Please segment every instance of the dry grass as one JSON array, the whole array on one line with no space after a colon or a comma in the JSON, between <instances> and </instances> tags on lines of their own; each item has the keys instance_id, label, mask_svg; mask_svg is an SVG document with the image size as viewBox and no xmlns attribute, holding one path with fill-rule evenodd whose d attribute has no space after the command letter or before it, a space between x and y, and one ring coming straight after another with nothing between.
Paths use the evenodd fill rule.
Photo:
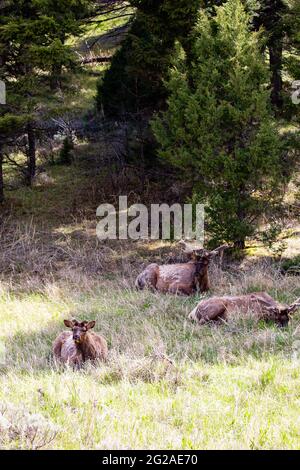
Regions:
<instances>
[{"instance_id":1,"label":"dry grass","mask_svg":"<svg viewBox=\"0 0 300 470\"><path fill-rule=\"evenodd\" d=\"M21 406L18 407L2 402L0 410L0 448L4 448L8 449L12 446L13 449L22 449L37 450L49 445L56 437L59 431L59 427L55 425L50 421L46 419L42 415L30 413Z\"/></svg>"},{"instance_id":2,"label":"dry grass","mask_svg":"<svg viewBox=\"0 0 300 470\"><path fill-rule=\"evenodd\" d=\"M181 254L168 246L125 244L119 247L96 242L90 224L86 220L74 235L73 226L66 226L64 231L42 232L32 225L7 225L2 234L1 269L0 321L2 341L6 348L6 360L0 376L0 399L8 411L0 415L0 426L5 427L0 445L4 448L230 448L299 448L299 371L298 353L300 349L299 315L294 317L288 328L282 329L256 322L253 318L238 317L221 326L197 326L187 320L187 315L200 297L185 298L134 291L133 284L135 275L148 259L164 260L167 252L177 259ZM299 279L295 276L283 276L279 268L268 258L233 264L222 269L217 265L212 266L213 293L243 293L264 289L279 300L289 302L300 296ZM98 330L108 339L110 354L107 364L87 365L80 371L56 367L51 356L51 343L63 328L62 319L74 315L81 319L96 318ZM18 427L9 411L15 407L22 418Z\"/></svg>"},{"instance_id":3,"label":"dry grass","mask_svg":"<svg viewBox=\"0 0 300 470\"><path fill-rule=\"evenodd\" d=\"M256 321L250 317L239 316L222 325L207 325L200 327L187 320L187 315L199 300L199 296L188 298L134 291L135 275L149 262L171 262L183 258L177 247L168 243L98 242L95 235L95 215L97 206L104 201L116 204L118 194L128 194L129 203L183 202L188 189L186 185L176 181L167 191L161 183L162 176L142 179L138 168L108 169L111 153L115 162L115 149L106 144L111 137L104 135L105 142L82 142L76 147L75 164L70 167L54 166L48 169L52 185L40 184L32 189L17 188L8 194L8 202L0 216L0 449L300 449L300 314L295 315L287 328L282 329ZM300 296L299 276L282 275L281 261L274 262L271 252L255 245L250 247L246 258L211 266L212 294L237 294L265 290L281 302L290 302ZM64 329L63 318L97 319L97 330L107 338L110 350L107 364L87 364L79 371L55 365L51 352L53 339ZM68 96L64 105L67 113L81 115L93 106L98 75L105 69L99 66L75 77L72 86L81 92ZM283 258L295 258L300 252L299 227L291 220ZM299 182L295 181L286 202L291 206L291 217L297 217ZM77 46L82 55L100 32L88 29L85 43ZM96 50L97 54L108 47L111 51L118 45L106 35ZM5 168L6 185L14 183L15 174ZM121 25L109 22L108 27Z\"/></svg>"},{"instance_id":4,"label":"dry grass","mask_svg":"<svg viewBox=\"0 0 300 470\"><path fill-rule=\"evenodd\" d=\"M3 217L0 232L0 409L1 448L102 448L106 449L147 448L206 449L210 448L295 449L300 447L299 423L300 341L299 313L295 315L287 328L282 329L240 316L223 325L207 325L200 327L187 320L187 315L201 297L186 298L147 292L137 292L133 287L136 274L149 262L170 262L182 259L182 254L173 243L98 242L95 235L96 222L92 217L94 202L88 204L83 188L88 180L76 173L76 183L64 171L58 178L55 168L52 174L56 181L54 187L14 192L20 204L10 216ZM274 262L270 253L257 251L241 260L225 260L223 266L211 265L212 294L236 294L265 290L281 302L290 302L300 296L299 277L282 274L280 261ZM97 319L97 330L107 338L110 350L108 362L104 364L87 364L81 371L55 366L51 353L52 341L63 328L63 318ZM299 237L291 236L287 241L288 256L295 256L299 250ZM74 198L77 202L76 211L67 212ZM60 209L55 218L55 209L58 205Z\"/></svg>"}]
</instances>

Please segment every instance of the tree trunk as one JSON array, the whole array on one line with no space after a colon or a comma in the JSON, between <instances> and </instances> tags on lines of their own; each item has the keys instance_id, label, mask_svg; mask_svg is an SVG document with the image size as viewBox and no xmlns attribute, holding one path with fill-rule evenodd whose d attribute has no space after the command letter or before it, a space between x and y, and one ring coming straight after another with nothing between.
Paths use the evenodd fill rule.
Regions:
<instances>
[{"instance_id":1,"label":"tree trunk","mask_svg":"<svg viewBox=\"0 0 300 470\"><path fill-rule=\"evenodd\" d=\"M52 68L50 80L50 90L54 92L61 88L62 82L62 64L60 63L53 63ZM60 36L60 40L62 45L66 44L65 43L65 35L63 32Z\"/></svg>"},{"instance_id":2,"label":"tree trunk","mask_svg":"<svg viewBox=\"0 0 300 470\"><path fill-rule=\"evenodd\" d=\"M62 68L61 64L54 64L52 68L52 71L50 81L50 87L51 91L55 91L61 88L61 84Z\"/></svg>"},{"instance_id":3,"label":"tree trunk","mask_svg":"<svg viewBox=\"0 0 300 470\"><path fill-rule=\"evenodd\" d=\"M3 156L1 148L1 145L0 148L0 203L1 205L4 201L4 189L3 172Z\"/></svg>"},{"instance_id":4,"label":"tree trunk","mask_svg":"<svg viewBox=\"0 0 300 470\"><path fill-rule=\"evenodd\" d=\"M27 186L31 186L34 177L36 172L36 149L35 132L31 122L27 126L28 149L27 154L27 169L26 184Z\"/></svg>"},{"instance_id":5,"label":"tree trunk","mask_svg":"<svg viewBox=\"0 0 300 470\"><path fill-rule=\"evenodd\" d=\"M87 57L78 62L83 65L85 64L100 63L104 63L111 62L112 58L112 56L96 56L92 57Z\"/></svg>"},{"instance_id":6,"label":"tree trunk","mask_svg":"<svg viewBox=\"0 0 300 470\"><path fill-rule=\"evenodd\" d=\"M283 51L282 38L274 38L272 42L268 44L270 59L271 83L272 88L271 95L271 101L273 105L277 110L281 109L283 105L282 94L282 61Z\"/></svg>"},{"instance_id":7,"label":"tree trunk","mask_svg":"<svg viewBox=\"0 0 300 470\"><path fill-rule=\"evenodd\" d=\"M234 242L234 248L239 249L237 250L241 250L245 249L245 240L238 240Z\"/></svg>"},{"instance_id":8,"label":"tree trunk","mask_svg":"<svg viewBox=\"0 0 300 470\"><path fill-rule=\"evenodd\" d=\"M253 20L255 29L257 31L262 27L264 28L266 37L268 38L266 45L269 51L269 57L271 77L271 101L275 111L280 112L283 105L282 94L282 69L283 43L286 32L285 14L288 12L289 8L285 0L262 0L258 2L260 5L259 9Z\"/></svg>"}]
</instances>

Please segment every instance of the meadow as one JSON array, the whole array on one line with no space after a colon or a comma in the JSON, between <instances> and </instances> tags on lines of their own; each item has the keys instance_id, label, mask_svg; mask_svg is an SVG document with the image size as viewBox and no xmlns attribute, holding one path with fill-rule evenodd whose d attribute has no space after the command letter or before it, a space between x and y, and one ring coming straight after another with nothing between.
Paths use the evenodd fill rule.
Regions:
<instances>
[{"instance_id":1,"label":"meadow","mask_svg":"<svg viewBox=\"0 0 300 470\"><path fill-rule=\"evenodd\" d=\"M221 325L196 326L187 319L187 315L202 296L198 295L187 298L134 290L134 280L141 268L151 261L164 262L181 259L182 254L174 242L99 242L96 237L95 203L98 199L93 184L78 166L57 171L55 166L49 171L54 183L50 186L15 190L13 208L7 203L1 226L0 336L1 340L0 405L0 448L25 449L300 449L300 313L294 315L287 328L282 328L240 316ZM242 259L225 259L222 266L215 262L210 269L212 294L244 293L265 290L281 302L291 302L300 296L299 276L282 273L282 263L264 249L253 245ZM96 329L107 338L110 350L108 363L88 364L78 371L55 364L52 355L52 343L58 333L64 329L63 318L74 317L81 320L97 319ZM284 254L285 259L293 259L299 252L299 227L291 224Z\"/></svg>"}]
</instances>

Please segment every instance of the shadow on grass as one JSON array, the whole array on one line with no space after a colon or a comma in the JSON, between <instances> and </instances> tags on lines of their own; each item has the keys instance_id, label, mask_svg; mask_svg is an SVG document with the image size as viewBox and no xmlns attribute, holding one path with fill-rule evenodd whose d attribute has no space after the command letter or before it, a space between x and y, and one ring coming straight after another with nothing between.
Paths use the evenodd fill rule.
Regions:
<instances>
[{"instance_id":1,"label":"shadow on grass","mask_svg":"<svg viewBox=\"0 0 300 470\"><path fill-rule=\"evenodd\" d=\"M201 364L214 365L238 366L252 358L258 360L276 359L285 360L291 358L295 343L300 335L298 326L299 316L294 318L287 328L281 328L263 323L256 324L252 319L241 319L218 325L196 326L178 315L153 317L139 324L141 319L127 313L122 319L103 316L101 332L107 339L110 347L109 359L106 364L95 364L87 363L81 370L103 384L109 384L124 380L152 382L164 380L176 383L179 379L179 370L186 365L197 363L201 370ZM29 333L20 332L10 337L6 342L6 365L1 369L2 374L11 369L15 372L28 373L38 373L48 371L63 372L66 368L55 365L52 354L52 344L57 334L64 330L60 319L37 331Z\"/></svg>"}]
</instances>

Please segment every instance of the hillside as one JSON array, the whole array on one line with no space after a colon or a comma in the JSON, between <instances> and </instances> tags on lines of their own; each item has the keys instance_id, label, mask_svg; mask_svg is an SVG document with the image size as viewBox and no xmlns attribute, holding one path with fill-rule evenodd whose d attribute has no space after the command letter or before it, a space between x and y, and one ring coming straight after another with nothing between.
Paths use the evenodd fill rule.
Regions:
<instances>
[{"instance_id":1,"label":"hillside","mask_svg":"<svg viewBox=\"0 0 300 470\"><path fill-rule=\"evenodd\" d=\"M289 98L293 79L299 76L299 32L292 22L298 7L292 0L290 16L282 16L287 29L284 45L282 81L283 107L278 110L270 99L275 75L266 70L274 40L256 51L258 35L233 14L239 33L230 42L231 22L219 30L229 32L202 44L198 1L164 0L160 2L125 2L106 0L95 2L100 8L99 15L81 16L82 5L89 2L74 0L74 19L66 15L67 41L61 44L60 54L45 47L39 58L41 36L48 38L47 18L37 14L40 36L34 39L33 53L38 66L31 68L28 83L25 75L7 81L14 93L11 108L0 108L0 154L3 173L3 202L0 195L0 449L53 450L202 449L300 450L300 309L282 329L272 322L257 321L251 312L200 326L187 318L200 300L215 295L235 295L264 291L281 303L291 304L300 296L299 113ZM181 204L205 200L215 222L234 207L243 193L249 196L236 218L256 200L260 212L244 216L258 229L242 235L245 249L238 238L216 238L216 224L205 233L205 246L213 247L226 242L229 246L222 260L215 258L209 266L210 290L189 297L135 289L136 276L150 263L169 264L188 261L179 244L172 240L98 240L96 209L102 202L118 206L118 196L127 195L129 204ZM65 328L63 319L96 320L95 330L107 339L109 350L107 363L87 361L80 370L54 361L52 343ZM8 63L1 44L15 27L13 12L11 30L4 28L0 17L0 72L11 73L11 63L20 57L13 51ZM29 143L31 112L35 119L35 170L30 181L25 181L30 160ZM192 58L190 31L197 31L195 42L205 61ZM47 82L55 69L62 82L54 91ZM63 25L54 8L49 25ZM200 72L208 77L194 94ZM261 17L267 27L270 14L262 9ZM265 189L278 169L279 178L272 181L270 193ZM109 106L111 101L120 106L115 116ZM45 85L40 98L35 80ZM204 26L213 21L209 7ZM274 149L272 164L264 163ZM155 130L153 120L164 117ZM250 61L242 62L250 49ZM218 52L218 60L208 54ZM38 3L46 8L49 0ZM260 118L265 125L258 129ZM260 71L266 71L264 82Z\"/></svg>"},{"instance_id":2,"label":"hillside","mask_svg":"<svg viewBox=\"0 0 300 470\"><path fill-rule=\"evenodd\" d=\"M299 424L295 418L299 413L299 395L300 375L298 358L300 339L299 314L295 316L287 328L282 329L242 317L223 325L198 327L187 320L187 314L197 302L199 296L188 298L134 291L134 277L146 263L154 260L160 263L180 258L180 250L170 243L100 242L96 239L93 200L93 180L88 179L82 169L76 167L62 171L53 167L48 173L55 179L52 186L21 190L13 193L19 209L3 220L1 234L1 302L0 319L2 343L6 348L6 361L1 370L0 385L1 410L4 418L13 423L16 430L13 439L2 425L1 445L7 448L105 448L114 449L137 448L245 448L260 449L299 448ZM265 290L280 301L289 302L300 296L299 277L291 275L281 275L279 266L268 256L253 256L238 262L227 262L222 269L217 264L211 268L212 293L243 293ZM79 371L58 368L52 361L51 343L63 327L63 319L72 315L79 319L97 319L97 328L108 340L110 351L107 365L88 366ZM299 238L296 234L288 240L290 257L299 252ZM33 436L30 430L33 419L38 433Z\"/></svg>"}]
</instances>

